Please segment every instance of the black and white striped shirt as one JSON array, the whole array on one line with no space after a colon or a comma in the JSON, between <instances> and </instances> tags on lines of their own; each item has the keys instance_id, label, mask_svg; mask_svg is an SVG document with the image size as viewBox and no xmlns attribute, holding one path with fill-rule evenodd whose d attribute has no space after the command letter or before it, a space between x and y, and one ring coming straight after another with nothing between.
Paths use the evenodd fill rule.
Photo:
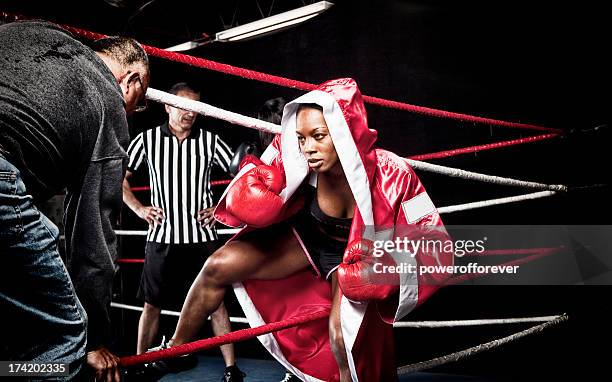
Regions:
<instances>
[{"instance_id":1,"label":"black and white striped shirt","mask_svg":"<svg viewBox=\"0 0 612 382\"><path fill-rule=\"evenodd\" d=\"M216 164L227 173L233 152L223 140L210 132L194 127L188 137L180 145L178 139L170 131L167 123L139 134L130 144L128 151L129 158L128 171L135 172L145 160L148 166L151 191L151 205L164 209L165 217L162 223L149 228L147 240L158 243L177 244L204 242L217 239L216 229L203 228L197 220L197 211L214 206L210 183L211 165Z\"/></svg>"}]
</instances>

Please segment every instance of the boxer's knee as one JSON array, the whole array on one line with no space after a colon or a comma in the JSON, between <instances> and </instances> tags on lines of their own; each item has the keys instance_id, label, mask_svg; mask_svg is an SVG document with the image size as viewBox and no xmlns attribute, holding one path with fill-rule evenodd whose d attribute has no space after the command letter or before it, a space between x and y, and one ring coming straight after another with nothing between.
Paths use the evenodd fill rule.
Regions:
<instances>
[{"instance_id":1,"label":"boxer's knee","mask_svg":"<svg viewBox=\"0 0 612 382\"><path fill-rule=\"evenodd\" d=\"M213 255L209 257L205 263L201 273L204 283L208 285L219 286L228 285L231 281L231 267L230 262L227 257L231 256L232 250L231 246L225 245L218 249Z\"/></svg>"},{"instance_id":2,"label":"boxer's knee","mask_svg":"<svg viewBox=\"0 0 612 382\"><path fill-rule=\"evenodd\" d=\"M217 309L212 313L211 312L211 317L214 321L216 319L218 320L222 320L228 318L228 313L222 301L221 303Z\"/></svg>"},{"instance_id":3,"label":"boxer's knee","mask_svg":"<svg viewBox=\"0 0 612 382\"><path fill-rule=\"evenodd\" d=\"M161 308L146 302L145 301L143 308L143 313L151 315L159 315L161 311Z\"/></svg>"}]
</instances>

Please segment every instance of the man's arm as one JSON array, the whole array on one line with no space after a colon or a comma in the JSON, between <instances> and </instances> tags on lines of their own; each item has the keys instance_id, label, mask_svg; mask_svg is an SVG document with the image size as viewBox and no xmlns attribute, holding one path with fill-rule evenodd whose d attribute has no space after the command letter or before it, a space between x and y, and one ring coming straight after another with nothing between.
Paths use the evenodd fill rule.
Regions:
<instances>
[{"instance_id":1,"label":"man's arm","mask_svg":"<svg viewBox=\"0 0 612 382\"><path fill-rule=\"evenodd\" d=\"M146 221L150 226L163 221L164 211L160 208L152 206L144 206L136 197L131 189L131 186L128 179L132 176L132 172L128 170L124 178L122 186L123 200L126 205L142 219Z\"/></svg>"},{"instance_id":2,"label":"man's arm","mask_svg":"<svg viewBox=\"0 0 612 382\"><path fill-rule=\"evenodd\" d=\"M229 174L233 177L234 176L231 172L230 167L230 163L234 154L232 150L221 138L214 134L215 143L214 147L215 151L213 154L213 162L221 168L225 172ZM216 206L211 206L211 207L200 210L197 215L197 219L203 227L207 227L211 228L215 225L216 221L213 216Z\"/></svg>"},{"instance_id":3,"label":"man's arm","mask_svg":"<svg viewBox=\"0 0 612 382\"><path fill-rule=\"evenodd\" d=\"M215 146L215 150L213 158L215 164L219 166L224 172L229 173L230 171L230 163L234 154L233 150L229 146L228 144L223 141L220 137L215 135L216 142Z\"/></svg>"},{"instance_id":4,"label":"man's arm","mask_svg":"<svg viewBox=\"0 0 612 382\"><path fill-rule=\"evenodd\" d=\"M123 158L108 158L104 160L91 162L81 183L69 188L66 199L65 216L66 253L69 272L78 296L88 315L87 342L87 362L100 377L118 381L117 360L107 349L111 340L110 305L112 294L112 284L116 269L115 262L117 257L116 246L116 237L112 225L116 221L121 204L121 192L120 183L123 178L124 170Z\"/></svg>"}]
</instances>

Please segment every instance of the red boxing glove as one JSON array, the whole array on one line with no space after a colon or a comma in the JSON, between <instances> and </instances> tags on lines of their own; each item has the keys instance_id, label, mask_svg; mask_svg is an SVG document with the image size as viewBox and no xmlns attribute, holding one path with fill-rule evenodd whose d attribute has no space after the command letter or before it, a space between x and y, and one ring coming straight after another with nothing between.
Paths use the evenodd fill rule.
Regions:
<instances>
[{"instance_id":1,"label":"red boxing glove","mask_svg":"<svg viewBox=\"0 0 612 382\"><path fill-rule=\"evenodd\" d=\"M259 158L258 157L251 154L246 154L241 160L239 164L239 170L240 170L244 167L249 164L254 164L255 166L264 165L266 164Z\"/></svg>"},{"instance_id":2,"label":"red boxing glove","mask_svg":"<svg viewBox=\"0 0 612 382\"><path fill-rule=\"evenodd\" d=\"M344 254L343 261L339 266L337 271L338 283L343 293L349 300L358 301L381 301L387 299L399 291L399 278L397 274L386 273L382 273L383 265L395 265L393 259L386 253L379 257L374 255L373 250L373 242L365 239L358 239L349 244Z\"/></svg>"},{"instance_id":3,"label":"red boxing glove","mask_svg":"<svg viewBox=\"0 0 612 382\"><path fill-rule=\"evenodd\" d=\"M255 227L263 227L268 226L276 222L283 208L283 200L279 195L282 189L284 180L280 171L276 167L265 165L260 165L248 171L235 182L228 191L226 197L226 207L228 212L246 224Z\"/></svg>"}]
</instances>

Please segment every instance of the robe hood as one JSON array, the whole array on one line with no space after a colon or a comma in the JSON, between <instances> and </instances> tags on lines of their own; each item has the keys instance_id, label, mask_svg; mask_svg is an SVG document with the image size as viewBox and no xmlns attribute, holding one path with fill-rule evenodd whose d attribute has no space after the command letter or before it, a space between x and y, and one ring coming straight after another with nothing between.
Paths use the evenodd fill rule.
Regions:
<instances>
[{"instance_id":1,"label":"robe hood","mask_svg":"<svg viewBox=\"0 0 612 382\"><path fill-rule=\"evenodd\" d=\"M281 195L285 201L294 193L309 173L308 162L301 152L295 131L297 126L297 112L300 105L305 104L316 104L322 107L325 120L337 153L355 200L359 213L354 217L360 219L365 226L374 227L374 215L372 211L372 196L370 191L377 163L377 157L374 145L377 139L377 131L368 128L367 115L362 95L355 81L350 78L341 78L325 82L316 89L296 99L285 106L282 120L281 149L282 161L285 167L293 169L285 173L286 187ZM365 238L374 239L373 234L364 234ZM316 183L315 174L312 174L311 183Z\"/></svg>"}]
</instances>

